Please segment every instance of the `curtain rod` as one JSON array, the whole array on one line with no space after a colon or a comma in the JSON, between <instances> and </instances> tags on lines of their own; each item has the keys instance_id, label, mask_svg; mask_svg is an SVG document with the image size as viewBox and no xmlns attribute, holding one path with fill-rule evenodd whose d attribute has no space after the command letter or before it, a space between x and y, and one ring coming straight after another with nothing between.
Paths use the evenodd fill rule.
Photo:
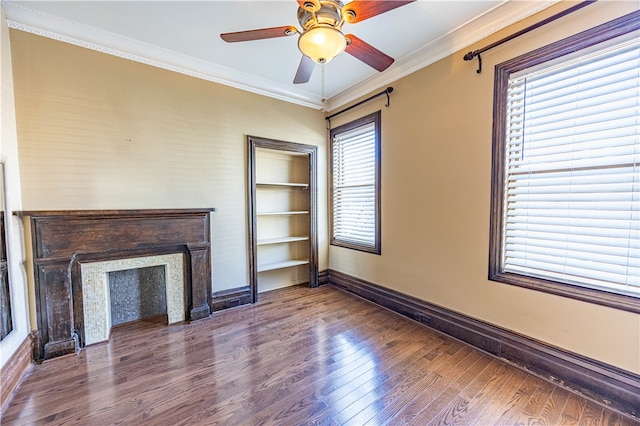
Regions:
<instances>
[{"instance_id":1,"label":"curtain rod","mask_svg":"<svg viewBox=\"0 0 640 426\"><path fill-rule=\"evenodd\" d=\"M393 87L389 86L383 91L371 96L370 97L355 104L345 109L335 113L325 118L326 120L330 121L330 119L334 117L350 110L357 107L378 97L385 94L387 95L387 102L385 105L386 107L390 106L390 99L389 94L394 91Z\"/></svg>"},{"instance_id":2,"label":"curtain rod","mask_svg":"<svg viewBox=\"0 0 640 426\"><path fill-rule=\"evenodd\" d=\"M586 0L556 14L528 27L502 39L480 49L473 51L471 51L464 55L463 59L466 61L470 61L477 57L478 59L478 68L476 72L480 74L482 70L482 61L481 54L500 45L529 32L545 25L569 14L591 4L596 2L598 0Z\"/></svg>"}]
</instances>

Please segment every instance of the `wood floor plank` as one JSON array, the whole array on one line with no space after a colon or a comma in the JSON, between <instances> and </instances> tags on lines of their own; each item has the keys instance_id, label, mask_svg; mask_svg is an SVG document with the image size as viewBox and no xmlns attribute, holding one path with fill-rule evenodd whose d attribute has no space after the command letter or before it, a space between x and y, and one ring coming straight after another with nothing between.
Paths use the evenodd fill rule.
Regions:
<instances>
[{"instance_id":1,"label":"wood floor plank","mask_svg":"<svg viewBox=\"0 0 640 426\"><path fill-rule=\"evenodd\" d=\"M586 399L585 404L579 423L580 426L593 426L601 424L602 415L603 411L603 407L600 406L591 401L587 400Z\"/></svg>"},{"instance_id":2,"label":"wood floor plank","mask_svg":"<svg viewBox=\"0 0 640 426\"><path fill-rule=\"evenodd\" d=\"M556 386L550 396L537 419L535 420L542 425L554 425L558 424L562 412L570 394L563 388Z\"/></svg>"},{"instance_id":3,"label":"wood floor plank","mask_svg":"<svg viewBox=\"0 0 640 426\"><path fill-rule=\"evenodd\" d=\"M522 385L529 375L521 370L515 370L508 378L505 374L505 380L501 383L497 381L491 387L487 387L485 391L494 396L490 399L484 398L484 394L479 394L470 401L467 408L468 412L465 419L461 419L457 424L462 424L470 422L477 424L496 424L500 418L510 406L513 400L513 396L517 394Z\"/></svg>"},{"instance_id":4,"label":"wood floor plank","mask_svg":"<svg viewBox=\"0 0 640 426\"><path fill-rule=\"evenodd\" d=\"M503 407L504 412L495 422L496 425L513 425L527 403L528 403L532 396L534 391L538 388L542 380L534 376L529 374L519 389Z\"/></svg>"},{"instance_id":5,"label":"wood floor plank","mask_svg":"<svg viewBox=\"0 0 640 426\"><path fill-rule=\"evenodd\" d=\"M424 405L422 409L415 417L412 421L413 424L446 424L452 419L465 412L468 401L460 396L460 389L473 380L473 378L489 364L490 359L480 358L480 362L465 359L464 364L460 366L464 369L464 373L461 375L432 401Z\"/></svg>"},{"instance_id":6,"label":"wood floor plank","mask_svg":"<svg viewBox=\"0 0 640 426\"><path fill-rule=\"evenodd\" d=\"M543 381L534 392L530 399L523 409L523 415L519 423L526 423L526 418L534 418L539 416L552 393L555 387L551 382Z\"/></svg>"},{"instance_id":7,"label":"wood floor plank","mask_svg":"<svg viewBox=\"0 0 640 426\"><path fill-rule=\"evenodd\" d=\"M611 426L619 426L621 425L623 420L619 414L608 410L603 410L602 420L601 418L602 425Z\"/></svg>"},{"instance_id":8,"label":"wood floor plank","mask_svg":"<svg viewBox=\"0 0 640 426\"><path fill-rule=\"evenodd\" d=\"M394 411L385 410L387 417L382 424L409 424L414 421L420 412L446 390L451 382L456 380L463 372L466 365L466 360L471 354L464 347L453 354L444 351L441 355L434 359L434 363L429 365L429 372L437 374L437 378L418 394L412 392L404 401L400 400L403 404L399 407L394 407Z\"/></svg>"},{"instance_id":9,"label":"wood floor plank","mask_svg":"<svg viewBox=\"0 0 640 426\"><path fill-rule=\"evenodd\" d=\"M423 418L428 417L429 412L433 416L427 423L431 422L438 423L446 421L450 421L454 423L460 423L466 417L468 409L468 404L491 383L491 381L503 376L509 371L505 364L492 358L489 363L468 383L453 397L448 405L440 412L423 411ZM443 413L447 413L447 416L442 416Z\"/></svg>"},{"instance_id":10,"label":"wood floor plank","mask_svg":"<svg viewBox=\"0 0 640 426\"><path fill-rule=\"evenodd\" d=\"M381 403L383 400L387 402L397 400L399 395L403 394L403 390L417 383L427 370L423 366L423 369L417 371L418 374L413 374L415 369L399 371L392 379L371 388L358 389L356 395L351 397L352 402L343 409L335 416L345 419L347 424L364 424L374 418L383 409Z\"/></svg>"},{"instance_id":11,"label":"wood floor plank","mask_svg":"<svg viewBox=\"0 0 640 426\"><path fill-rule=\"evenodd\" d=\"M391 370L389 379L384 382L377 391L377 396L374 401L358 411L359 406L353 406L359 400L346 399L344 393L332 392L324 397L326 402L332 404L333 409L331 414L338 423L364 424L383 410L393 402L409 388L421 380L428 374L428 369L423 365L423 357L434 347L440 344L441 340L432 342L429 346L424 346L417 352L410 359L407 363Z\"/></svg>"},{"instance_id":12,"label":"wood floor plank","mask_svg":"<svg viewBox=\"0 0 640 426\"><path fill-rule=\"evenodd\" d=\"M456 374L457 378L448 384L447 388L429 403L423 402L423 409L417 415L413 421L416 424L439 424L443 419L447 419L452 413L458 413L463 409L467 402L464 398L460 398L460 391L466 387L471 381L490 364L491 358L487 356L481 356L474 359L474 357L464 359L457 367L461 370L461 374ZM471 354L475 356L480 354Z\"/></svg>"},{"instance_id":13,"label":"wood floor plank","mask_svg":"<svg viewBox=\"0 0 640 426\"><path fill-rule=\"evenodd\" d=\"M570 394L568 398L563 411L561 415L560 425L577 425L582 417L582 413L584 409L586 402L585 398L581 398L574 394Z\"/></svg>"},{"instance_id":14,"label":"wood floor plank","mask_svg":"<svg viewBox=\"0 0 640 426\"><path fill-rule=\"evenodd\" d=\"M421 424L518 424L531 426L535 424L626 425L639 423L481 352L408 319L330 286L314 289L296 286L261 294L259 303L217 312L207 319L168 326L153 321L130 324L113 329L109 342L86 347L79 354L54 359L33 367L0 417L1 425L240 425L394 425L410 422Z\"/></svg>"}]
</instances>

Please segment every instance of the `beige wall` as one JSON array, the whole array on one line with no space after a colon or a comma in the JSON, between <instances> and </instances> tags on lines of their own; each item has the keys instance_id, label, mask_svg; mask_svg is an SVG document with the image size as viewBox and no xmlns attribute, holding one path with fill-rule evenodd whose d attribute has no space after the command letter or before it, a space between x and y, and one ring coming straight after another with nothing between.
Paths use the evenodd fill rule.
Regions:
<instances>
[{"instance_id":1,"label":"beige wall","mask_svg":"<svg viewBox=\"0 0 640 426\"><path fill-rule=\"evenodd\" d=\"M212 270L214 291L248 285L247 256L246 134L319 146L319 264L320 269L327 269L326 162L326 132L323 114L318 111L122 59L18 31L11 31L11 37L24 210L175 208L216 207L212 222Z\"/></svg>"},{"instance_id":2,"label":"beige wall","mask_svg":"<svg viewBox=\"0 0 640 426\"><path fill-rule=\"evenodd\" d=\"M567 7L561 4L544 13L438 62L392 84L391 107L385 108L377 101L332 121L333 126L382 108L382 254L378 256L331 246L329 251L331 268L344 272L467 315L640 374L640 315L630 313L486 280L488 267L493 79L493 67L501 62L635 10L638 2L597 2L563 19L484 54L482 75L476 74L477 62L463 62L463 55Z\"/></svg>"}]
</instances>

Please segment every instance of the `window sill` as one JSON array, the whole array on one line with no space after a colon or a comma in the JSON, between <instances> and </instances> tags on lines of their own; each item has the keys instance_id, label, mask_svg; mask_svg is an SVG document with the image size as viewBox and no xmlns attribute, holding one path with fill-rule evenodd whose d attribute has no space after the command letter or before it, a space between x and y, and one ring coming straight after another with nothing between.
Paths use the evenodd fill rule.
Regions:
<instances>
[{"instance_id":1,"label":"window sill","mask_svg":"<svg viewBox=\"0 0 640 426\"><path fill-rule=\"evenodd\" d=\"M520 275L512 273L490 271L488 279L494 281L553 294L569 298L636 313L640 313L640 299L630 296L589 288L537 278Z\"/></svg>"},{"instance_id":2,"label":"window sill","mask_svg":"<svg viewBox=\"0 0 640 426\"><path fill-rule=\"evenodd\" d=\"M331 239L330 245L350 249L365 252L378 255L381 255L381 249L379 245L375 247L360 245L335 239Z\"/></svg>"}]
</instances>

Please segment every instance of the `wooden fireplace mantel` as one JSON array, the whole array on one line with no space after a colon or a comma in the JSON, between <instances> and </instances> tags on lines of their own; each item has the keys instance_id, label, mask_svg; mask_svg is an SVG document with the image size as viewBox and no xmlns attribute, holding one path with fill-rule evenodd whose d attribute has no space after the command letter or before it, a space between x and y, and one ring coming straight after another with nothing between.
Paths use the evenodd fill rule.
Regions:
<instances>
[{"instance_id":1,"label":"wooden fireplace mantel","mask_svg":"<svg viewBox=\"0 0 640 426\"><path fill-rule=\"evenodd\" d=\"M28 211L16 212L17 215L29 221L33 254L38 334L38 340L35 350L35 359L47 359L74 352L77 345L83 346L84 324L80 270L81 263L172 253L185 253L185 318L192 320L207 317L211 311L210 215L214 208L200 209L106 210Z\"/></svg>"}]
</instances>

